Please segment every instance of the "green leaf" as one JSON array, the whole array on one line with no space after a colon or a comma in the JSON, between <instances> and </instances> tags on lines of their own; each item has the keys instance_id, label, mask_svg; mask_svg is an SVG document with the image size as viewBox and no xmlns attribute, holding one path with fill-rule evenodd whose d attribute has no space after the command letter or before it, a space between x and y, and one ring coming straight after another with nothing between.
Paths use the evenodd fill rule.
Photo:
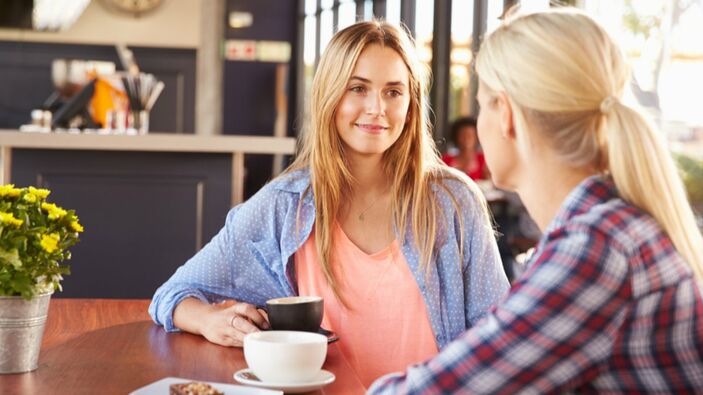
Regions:
<instances>
[{"instance_id":1,"label":"green leaf","mask_svg":"<svg viewBox=\"0 0 703 395\"><path fill-rule=\"evenodd\" d=\"M3 250L5 249L0 249L0 260L4 260L13 266L18 271L22 265L22 261L20 259L17 249L13 249L9 251Z\"/></svg>"}]
</instances>

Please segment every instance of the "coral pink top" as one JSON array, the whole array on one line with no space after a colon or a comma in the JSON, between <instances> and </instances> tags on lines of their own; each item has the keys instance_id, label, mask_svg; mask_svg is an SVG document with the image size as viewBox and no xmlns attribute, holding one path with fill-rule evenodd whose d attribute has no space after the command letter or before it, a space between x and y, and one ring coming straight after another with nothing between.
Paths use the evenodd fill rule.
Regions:
<instances>
[{"instance_id":1,"label":"coral pink top","mask_svg":"<svg viewBox=\"0 0 703 395\"><path fill-rule=\"evenodd\" d=\"M425 305L417 283L401 251L397 239L380 252L369 255L362 251L348 238L339 225L336 225L333 233L335 247L332 252L332 264L338 268L337 276L340 289L350 307L346 309L336 298L327 283L318 263L314 231L303 245L294 255L300 295L316 295L324 297L324 314L322 326L335 332L340 339L338 344L343 355L362 383L367 387L377 378L385 374L405 370L408 365L421 362L437 354L438 350Z\"/></svg>"}]
</instances>

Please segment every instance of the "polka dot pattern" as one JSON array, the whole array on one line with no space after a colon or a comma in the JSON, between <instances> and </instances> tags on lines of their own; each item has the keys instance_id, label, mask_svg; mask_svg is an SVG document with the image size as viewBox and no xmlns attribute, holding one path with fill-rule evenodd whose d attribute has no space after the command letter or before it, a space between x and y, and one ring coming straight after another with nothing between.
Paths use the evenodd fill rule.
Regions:
<instances>
[{"instance_id":1,"label":"polka dot pattern","mask_svg":"<svg viewBox=\"0 0 703 395\"><path fill-rule=\"evenodd\" d=\"M226 299L233 299L259 305L271 298L296 294L296 287L291 275L293 256L310 234L315 218L315 210L311 193L304 193L309 187L309 172L297 171L272 181L246 202L234 207L227 215L225 226L204 248L177 270L173 276L157 290L148 311L156 323L162 325L169 331L176 331L172 319L173 309L183 298L194 297L213 303ZM411 233L407 231L402 250L427 304L431 323L439 346L442 347L478 320L507 290L509 285L504 273L493 234L484 216L479 215L480 206L475 196L461 180L445 180L443 187L434 188L447 222L438 238L441 242L429 273L419 267L420 256L414 245ZM460 241L463 233L463 260L460 261ZM456 211L450 192L462 210ZM297 222L298 206L301 198L300 223Z\"/></svg>"}]
</instances>

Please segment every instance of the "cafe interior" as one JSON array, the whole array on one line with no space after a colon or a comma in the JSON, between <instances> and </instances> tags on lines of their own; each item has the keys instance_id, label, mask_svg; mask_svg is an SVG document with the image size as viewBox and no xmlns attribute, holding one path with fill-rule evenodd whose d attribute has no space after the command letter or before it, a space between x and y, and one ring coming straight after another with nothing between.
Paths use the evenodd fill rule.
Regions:
<instances>
[{"instance_id":1,"label":"cafe interior","mask_svg":"<svg viewBox=\"0 0 703 395\"><path fill-rule=\"evenodd\" d=\"M177 377L231 385L247 382L231 375L247 366L241 349L223 348L186 333L170 334L152 324L146 310L156 289L219 232L230 208L245 201L287 168L295 157L308 109L313 76L320 57L334 33L358 21L381 19L406 26L412 36L420 59L433 71L429 99L432 110L433 139L444 159L463 154L453 124L462 118L478 116L477 79L472 63L484 36L498 27L506 10L518 4L527 11L571 5L583 9L605 26L622 45L634 66L631 86L635 98L664 133L681 172L700 230L703 226L703 92L702 1L632 0L0 0L0 183L51 190L50 202L74 210L84 231L70 253L70 271L61 282L61 291L53 294L43 335L33 335L35 364L31 373L0 375L0 394L167 393L170 380L160 382L164 390L139 390L161 379ZM542 236L516 193L496 188L486 172L472 176L487 200L495 225L503 268L510 282L522 274L524 259ZM324 368L336 375L334 382L312 386L277 388L285 392L363 393L366 387L344 372L347 364L330 342ZM5 341L0 358L26 347ZM0 316L0 340L7 328Z\"/></svg>"}]
</instances>

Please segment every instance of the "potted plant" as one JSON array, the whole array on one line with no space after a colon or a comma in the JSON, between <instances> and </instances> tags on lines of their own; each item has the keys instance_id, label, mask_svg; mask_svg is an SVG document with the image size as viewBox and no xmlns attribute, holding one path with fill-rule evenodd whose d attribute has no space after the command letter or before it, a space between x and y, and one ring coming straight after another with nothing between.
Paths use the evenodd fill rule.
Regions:
<instances>
[{"instance_id":1,"label":"potted plant","mask_svg":"<svg viewBox=\"0 0 703 395\"><path fill-rule=\"evenodd\" d=\"M690 203L697 217L698 223L703 232L703 160L698 160L688 156L680 155L676 156L682 179L686 188Z\"/></svg>"},{"instance_id":2,"label":"potted plant","mask_svg":"<svg viewBox=\"0 0 703 395\"><path fill-rule=\"evenodd\" d=\"M70 258L69 248L78 241L78 235L83 229L74 211L64 209L46 201L51 191L32 187L16 188L12 185L0 186L0 345L0 373L14 373L30 371L36 369L50 297L55 290L61 290L60 282L63 275L69 274L69 267L60 263Z\"/></svg>"}]
</instances>

